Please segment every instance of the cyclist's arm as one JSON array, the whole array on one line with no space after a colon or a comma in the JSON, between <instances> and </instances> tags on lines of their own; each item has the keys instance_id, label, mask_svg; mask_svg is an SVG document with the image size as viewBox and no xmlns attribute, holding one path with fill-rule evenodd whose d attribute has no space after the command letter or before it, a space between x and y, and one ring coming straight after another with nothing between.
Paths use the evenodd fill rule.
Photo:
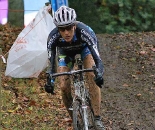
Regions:
<instances>
[{"instance_id":1,"label":"cyclist's arm","mask_svg":"<svg viewBox=\"0 0 155 130\"><path fill-rule=\"evenodd\" d=\"M98 44L97 46L98 43L94 45L88 45L88 46L90 50L94 60L97 68L98 68L100 73L103 75L104 72L103 63L100 57L100 55L98 49Z\"/></svg>"},{"instance_id":2,"label":"cyclist's arm","mask_svg":"<svg viewBox=\"0 0 155 130\"><path fill-rule=\"evenodd\" d=\"M47 48L48 54L48 58L51 64L50 67L50 73L55 73L55 63L56 49L57 39L59 35L58 34L57 28L54 29L54 31L53 29L49 35L47 42Z\"/></svg>"},{"instance_id":3,"label":"cyclist's arm","mask_svg":"<svg viewBox=\"0 0 155 130\"><path fill-rule=\"evenodd\" d=\"M98 48L99 48L98 43L98 42L97 38L95 34L91 28L82 23L78 23L80 24L78 25L81 31L81 36L82 42L83 40L86 44L87 42L88 47L90 50L94 60L97 68L98 68L102 75L104 71L103 64L102 60L101 60Z\"/></svg>"}]
</instances>

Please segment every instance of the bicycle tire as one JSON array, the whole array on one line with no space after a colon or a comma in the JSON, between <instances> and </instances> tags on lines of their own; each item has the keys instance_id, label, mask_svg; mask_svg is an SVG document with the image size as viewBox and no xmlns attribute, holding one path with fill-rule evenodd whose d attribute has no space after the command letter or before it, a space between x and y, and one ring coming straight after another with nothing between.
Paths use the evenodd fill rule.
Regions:
<instances>
[{"instance_id":1,"label":"bicycle tire","mask_svg":"<svg viewBox=\"0 0 155 130\"><path fill-rule=\"evenodd\" d=\"M76 130L93 130L94 126L93 127L94 121L94 114L92 109L90 105L90 103L88 100L86 104L87 106L86 110L85 108L86 112L85 110L86 114L85 112L85 118L86 118L88 119L84 119L84 109L83 109L81 104L80 101L76 100L73 104L73 129ZM87 127L86 125L87 123Z\"/></svg>"},{"instance_id":2,"label":"bicycle tire","mask_svg":"<svg viewBox=\"0 0 155 130\"><path fill-rule=\"evenodd\" d=\"M73 129L76 130L84 130L84 123L83 118L84 120L83 116L83 112L82 107L80 101L76 100L75 102L74 100L73 107Z\"/></svg>"},{"instance_id":3,"label":"bicycle tire","mask_svg":"<svg viewBox=\"0 0 155 130\"><path fill-rule=\"evenodd\" d=\"M88 126L89 130L94 130L94 115L93 108L92 108L90 99L88 91L86 92L86 96L87 94L86 99L87 110L87 114L88 118L87 116L88 123Z\"/></svg>"}]
</instances>

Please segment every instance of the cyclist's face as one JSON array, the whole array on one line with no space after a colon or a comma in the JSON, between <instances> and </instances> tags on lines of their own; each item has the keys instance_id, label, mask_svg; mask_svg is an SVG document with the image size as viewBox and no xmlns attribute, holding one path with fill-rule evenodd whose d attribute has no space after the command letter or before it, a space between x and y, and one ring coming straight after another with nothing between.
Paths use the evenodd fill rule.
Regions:
<instances>
[{"instance_id":1,"label":"cyclist's face","mask_svg":"<svg viewBox=\"0 0 155 130\"><path fill-rule=\"evenodd\" d=\"M72 38L73 38L76 27L75 25L68 25L70 26L62 27L58 27L58 29L62 37L63 37L66 42L71 42Z\"/></svg>"}]
</instances>

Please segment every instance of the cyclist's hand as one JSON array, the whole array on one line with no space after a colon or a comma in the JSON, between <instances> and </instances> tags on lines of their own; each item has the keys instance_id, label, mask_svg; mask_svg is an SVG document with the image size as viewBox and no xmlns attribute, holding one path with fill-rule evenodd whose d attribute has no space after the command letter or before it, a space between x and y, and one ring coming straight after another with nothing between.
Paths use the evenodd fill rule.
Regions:
<instances>
[{"instance_id":1,"label":"cyclist's hand","mask_svg":"<svg viewBox=\"0 0 155 130\"><path fill-rule=\"evenodd\" d=\"M104 84L104 80L102 74L97 70L95 78L94 78L96 85L100 87L101 89L103 84Z\"/></svg>"},{"instance_id":2,"label":"cyclist's hand","mask_svg":"<svg viewBox=\"0 0 155 130\"><path fill-rule=\"evenodd\" d=\"M44 84L46 85L44 87L46 92L49 93L54 94L54 80L51 80L51 83Z\"/></svg>"}]
</instances>

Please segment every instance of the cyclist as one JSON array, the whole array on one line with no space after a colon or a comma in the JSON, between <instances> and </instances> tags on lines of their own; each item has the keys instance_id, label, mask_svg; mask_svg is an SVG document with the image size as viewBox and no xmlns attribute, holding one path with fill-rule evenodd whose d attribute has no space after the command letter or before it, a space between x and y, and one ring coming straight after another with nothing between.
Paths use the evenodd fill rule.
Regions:
<instances>
[{"instance_id":1,"label":"cyclist","mask_svg":"<svg viewBox=\"0 0 155 130\"><path fill-rule=\"evenodd\" d=\"M51 32L49 35L47 45L49 60L51 64L50 71L50 73L55 73L55 68L56 64L55 63L56 51L58 55L58 63L57 72L66 72L71 70L73 66L74 60L75 55L80 53L83 61L84 68L92 68L92 66L96 65L98 73L95 79L94 77L95 77L93 72L89 72L87 75L87 79L89 83L89 88L91 99L93 110L94 110L95 120L94 126L96 130L104 130L104 127L101 120L100 114L101 94L100 89L102 86L104 81L103 80L103 64L99 54L98 47L98 42L97 38L95 34L91 28L85 24L76 20L76 14L75 10L66 6L62 6L55 12L53 20L56 26ZM70 80L68 76L62 76L58 77L59 82L60 80L59 84L61 91L63 102L68 112L72 119L72 113L69 109L72 103L71 88L70 84L71 86ZM51 93L53 94L54 83L54 79L50 79L49 75L48 77L47 75L47 82L45 85L45 90L47 93Z\"/></svg>"}]
</instances>

